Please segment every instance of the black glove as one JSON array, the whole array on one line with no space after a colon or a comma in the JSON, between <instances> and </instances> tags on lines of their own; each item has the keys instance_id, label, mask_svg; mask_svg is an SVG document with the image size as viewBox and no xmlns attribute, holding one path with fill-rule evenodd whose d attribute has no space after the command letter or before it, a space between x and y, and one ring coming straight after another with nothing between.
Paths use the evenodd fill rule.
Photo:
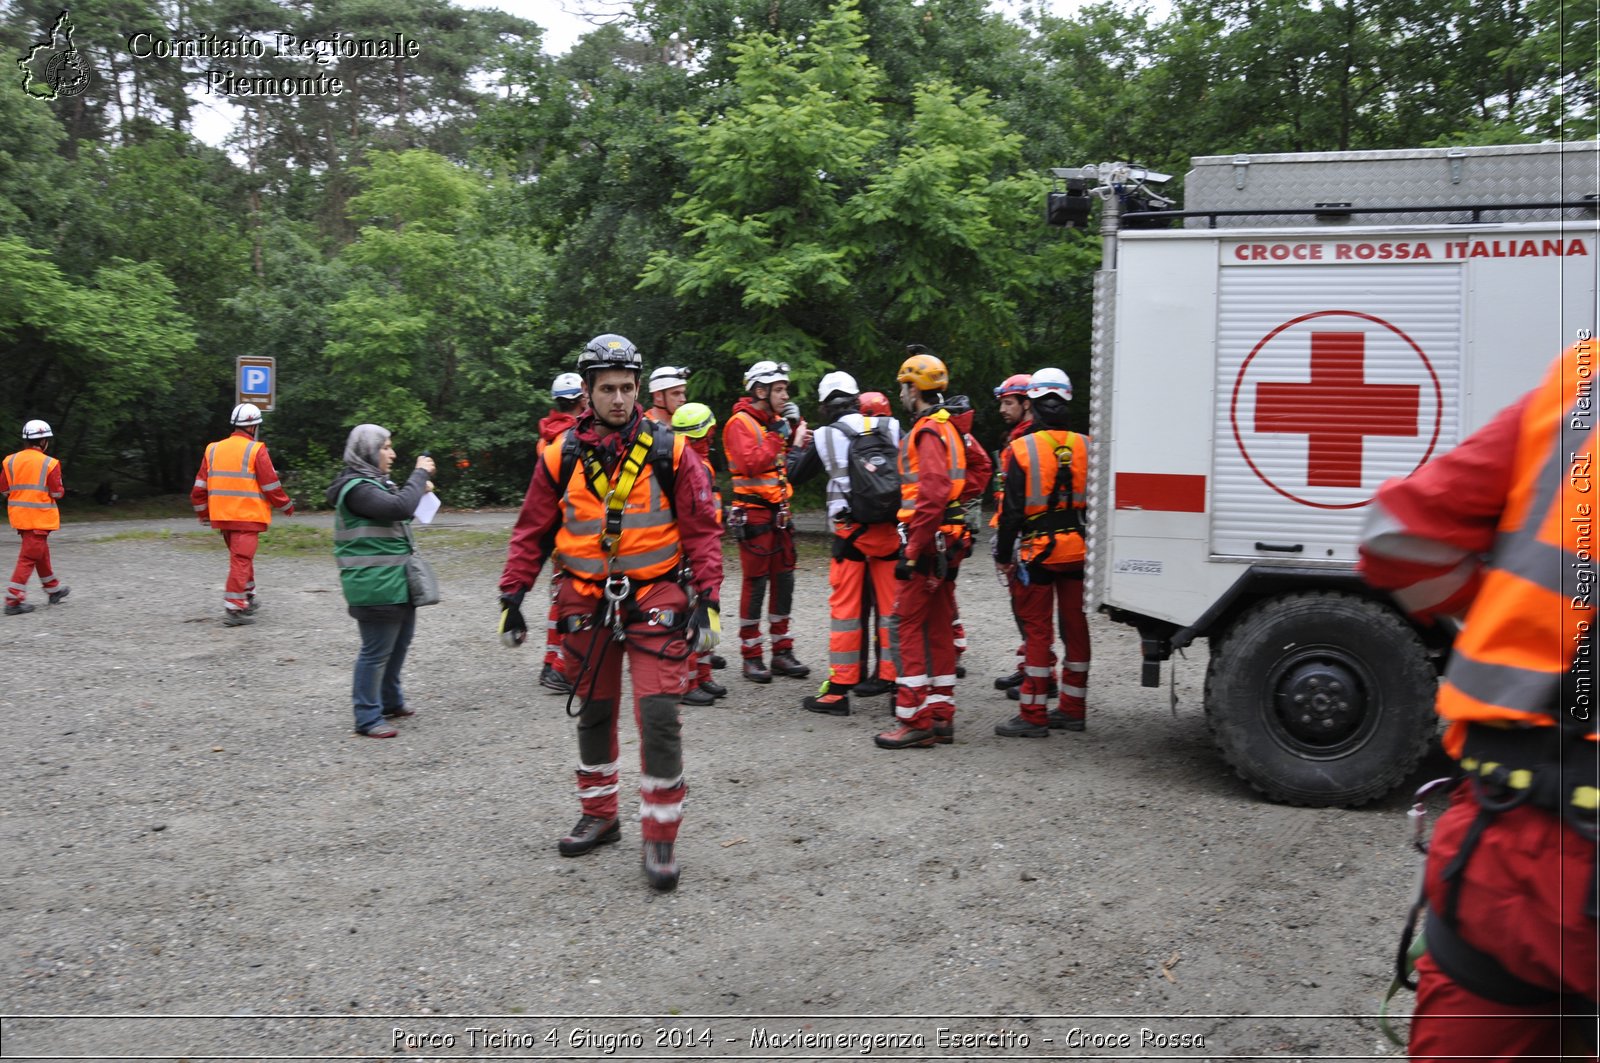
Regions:
<instances>
[{"instance_id":1,"label":"black glove","mask_svg":"<svg viewBox=\"0 0 1600 1063\"><path fill-rule=\"evenodd\" d=\"M699 602L695 610L693 628L690 648L696 653L708 653L718 645L721 637L720 604L717 600L706 599Z\"/></svg>"},{"instance_id":2,"label":"black glove","mask_svg":"<svg viewBox=\"0 0 1600 1063\"><path fill-rule=\"evenodd\" d=\"M789 440L792 434L793 428L787 419L780 418L775 421L772 429L785 441Z\"/></svg>"},{"instance_id":3,"label":"black glove","mask_svg":"<svg viewBox=\"0 0 1600 1063\"><path fill-rule=\"evenodd\" d=\"M514 592L501 594L499 598L502 609L498 631L502 643L508 647L513 648L521 646L527 638L528 628L520 610L520 606L526 594L526 589L520 589Z\"/></svg>"}]
</instances>

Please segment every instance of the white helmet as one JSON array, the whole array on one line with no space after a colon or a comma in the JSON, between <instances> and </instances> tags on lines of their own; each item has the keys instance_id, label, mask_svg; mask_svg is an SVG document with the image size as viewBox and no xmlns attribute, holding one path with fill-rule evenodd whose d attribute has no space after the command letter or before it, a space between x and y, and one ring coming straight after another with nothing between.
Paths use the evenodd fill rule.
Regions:
<instances>
[{"instance_id":1,"label":"white helmet","mask_svg":"<svg viewBox=\"0 0 1600 1063\"><path fill-rule=\"evenodd\" d=\"M818 397L820 402L825 403L836 396L847 396L853 398L860 394L859 386L853 376L844 371L834 371L824 376L818 386Z\"/></svg>"},{"instance_id":2,"label":"white helmet","mask_svg":"<svg viewBox=\"0 0 1600 1063\"><path fill-rule=\"evenodd\" d=\"M787 363L764 360L754 364L745 372L744 379L745 390L749 391L755 386L772 384L778 382L787 382L789 378L789 367Z\"/></svg>"},{"instance_id":3,"label":"white helmet","mask_svg":"<svg viewBox=\"0 0 1600 1063\"><path fill-rule=\"evenodd\" d=\"M647 390L652 393L668 389L686 384L692 370L688 367L662 366L655 369L650 376Z\"/></svg>"},{"instance_id":4,"label":"white helmet","mask_svg":"<svg viewBox=\"0 0 1600 1063\"><path fill-rule=\"evenodd\" d=\"M1067 374L1058 368L1044 368L1033 373L1026 395L1031 399L1037 399L1046 395L1056 395L1064 401L1070 401L1073 394L1072 385Z\"/></svg>"},{"instance_id":5,"label":"white helmet","mask_svg":"<svg viewBox=\"0 0 1600 1063\"><path fill-rule=\"evenodd\" d=\"M565 372L556 376L552 384L552 395L557 398L575 398L583 393L583 380L577 373Z\"/></svg>"},{"instance_id":6,"label":"white helmet","mask_svg":"<svg viewBox=\"0 0 1600 1063\"><path fill-rule=\"evenodd\" d=\"M262 422L262 415L259 407L252 403L240 403L233 408L230 417L230 423L235 426L242 427L248 427L259 426Z\"/></svg>"},{"instance_id":7,"label":"white helmet","mask_svg":"<svg viewBox=\"0 0 1600 1063\"><path fill-rule=\"evenodd\" d=\"M53 430L47 422L39 419L34 419L26 422L22 431L22 438L26 440L45 439L53 438Z\"/></svg>"}]
</instances>

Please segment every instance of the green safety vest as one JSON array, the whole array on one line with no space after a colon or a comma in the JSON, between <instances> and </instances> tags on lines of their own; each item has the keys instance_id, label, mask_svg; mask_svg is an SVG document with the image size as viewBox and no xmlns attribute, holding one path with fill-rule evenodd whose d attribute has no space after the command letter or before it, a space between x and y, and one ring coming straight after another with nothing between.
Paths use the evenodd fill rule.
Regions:
<instances>
[{"instance_id":1,"label":"green safety vest","mask_svg":"<svg viewBox=\"0 0 1600 1063\"><path fill-rule=\"evenodd\" d=\"M355 515L347 507L346 498L350 490L359 483L370 483L382 487L379 481L369 478L352 479L341 490L336 507L334 537L334 552L346 601L351 606L408 604L410 600L405 564L412 551L408 520L394 523L372 520Z\"/></svg>"}]
</instances>

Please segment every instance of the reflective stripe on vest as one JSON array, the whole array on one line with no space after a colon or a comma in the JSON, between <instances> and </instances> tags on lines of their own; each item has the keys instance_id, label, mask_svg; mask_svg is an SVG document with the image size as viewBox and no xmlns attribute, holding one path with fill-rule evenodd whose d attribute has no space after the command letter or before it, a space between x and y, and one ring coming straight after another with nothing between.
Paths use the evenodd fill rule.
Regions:
<instances>
[{"instance_id":1,"label":"reflective stripe on vest","mask_svg":"<svg viewBox=\"0 0 1600 1063\"><path fill-rule=\"evenodd\" d=\"M959 512L959 503L965 480L965 445L958 430L950 423L947 411L940 409L916 421L901 441L899 467L901 482L901 505L896 518L904 524L911 520L917 504L920 461L915 444L920 432L933 431L944 444L947 456L947 473L949 477L949 493L946 499L946 511L939 528L948 532L966 529Z\"/></svg>"},{"instance_id":2,"label":"reflective stripe on vest","mask_svg":"<svg viewBox=\"0 0 1600 1063\"><path fill-rule=\"evenodd\" d=\"M335 505L334 553L340 576L341 588L348 604L357 606L407 604L410 599L405 563L412 550L406 522L386 522L360 517L348 508L347 496L354 487L362 483L372 484L387 491L379 481L371 478L356 478L344 485Z\"/></svg>"},{"instance_id":3,"label":"reflective stripe on vest","mask_svg":"<svg viewBox=\"0 0 1600 1063\"><path fill-rule=\"evenodd\" d=\"M47 531L59 528L59 512L56 502L48 493L48 480L51 469L59 463L39 449L29 448L6 457L6 472L10 485L7 501L9 522L14 529Z\"/></svg>"},{"instance_id":4,"label":"reflective stripe on vest","mask_svg":"<svg viewBox=\"0 0 1600 1063\"><path fill-rule=\"evenodd\" d=\"M615 559L615 570L635 580L653 580L674 570L681 556L681 544L671 504L647 457L627 497L622 514L622 526ZM557 530L553 560L566 571L589 581L603 580L609 575L607 558L601 542L606 513L604 500L591 488L582 460L575 462L561 499L562 521ZM558 480L566 432L546 448L543 460L553 481ZM687 439L683 436L673 436L673 468L678 470Z\"/></svg>"},{"instance_id":5,"label":"reflective stripe on vest","mask_svg":"<svg viewBox=\"0 0 1600 1063\"><path fill-rule=\"evenodd\" d=\"M723 435L724 446L728 457L734 502L757 500L776 506L785 503L793 495L793 489L787 482L783 467L783 457L778 458L778 464L765 469L740 471L735 465L732 450L727 447L734 423L742 423L759 443L770 431L746 410L740 410L731 417Z\"/></svg>"},{"instance_id":6,"label":"reflective stripe on vest","mask_svg":"<svg viewBox=\"0 0 1600 1063\"><path fill-rule=\"evenodd\" d=\"M238 521L271 524L271 510L253 471L254 457L263 444L241 436L232 436L209 445L207 452L207 502L210 521Z\"/></svg>"},{"instance_id":7,"label":"reflective stripe on vest","mask_svg":"<svg viewBox=\"0 0 1600 1063\"><path fill-rule=\"evenodd\" d=\"M1523 415L1513 461L1512 487L1500 522L1495 547L1444 676L1438 698L1439 715L1454 721L1488 720L1551 723L1558 719L1561 683L1594 620L1595 569L1594 527L1600 505L1592 488L1595 441L1592 390L1600 344L1588 341L1570 346L1529 400ZM1457 726L1446 741L1447 749L1458 754L1463 729ZM1595 705L1591 687L1587 723L1593 733Z\"/></svg>"}]
</instances>

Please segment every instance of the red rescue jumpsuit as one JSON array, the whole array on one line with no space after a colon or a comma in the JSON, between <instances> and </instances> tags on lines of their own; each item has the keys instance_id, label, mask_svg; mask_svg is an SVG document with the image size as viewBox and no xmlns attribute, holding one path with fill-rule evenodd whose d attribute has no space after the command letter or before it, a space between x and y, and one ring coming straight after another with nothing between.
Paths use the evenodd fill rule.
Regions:
<instances>
[{"instance_id":1,"label":"red rescue jumpsuit","mask_svg":"<svg viewBox=\"0 0 1600 1063\"><path fill-rule=\"evenodd\" d=\"M200 522L220 531L230 555L230 568L225 585L224 606L230 612L245 610L255 596L254 562L260 533L270 528L273 508L292 517L295 505L284 490L264 443L257 442L251 432L237 428L228 439L208 445L191 492L191 502ZM228 456L227 460L211 464L220 447ZM244 440L248 445L243 447L234 440Z\"/></svg>"},{"instance_id":2,"label":"red rescue jumpsuit","mask_svg":"<svg viewBox=\"0 0 1600 1063\"><path fill-rule=\"evenodd\" d=\"M739 619L741 654L745 660L762 658L764 641L759 627L770 581L771 597L767 620L773 654L792 651L793 639L789 632L796 558L792 527L788 527L788 503L794 490L787 480L789 449L784 438L773 428L780 419L747 397L739 399L724 429L724 447L732 482L734 516L744 522L745 531L739 545L742 580Z\"/></svg>"},{"instance_id":3,"label":"red rescue jumpsuit","mask_svg":"<svg viewBox=\"0 0 1600 1063\"><path fill-rule=\"evenodd\" d=\"M60 589L60 578L54 573L48 545L48 533L59 528L59 511L55 502L65 495L60 462L37 447L28 447L0 461L0 493L8 497L8 519L21 538L18 559L5 595L5 605L20 605L25 601L27 580L36 570L47 595Z\"/></svg>"}]
</instances>

